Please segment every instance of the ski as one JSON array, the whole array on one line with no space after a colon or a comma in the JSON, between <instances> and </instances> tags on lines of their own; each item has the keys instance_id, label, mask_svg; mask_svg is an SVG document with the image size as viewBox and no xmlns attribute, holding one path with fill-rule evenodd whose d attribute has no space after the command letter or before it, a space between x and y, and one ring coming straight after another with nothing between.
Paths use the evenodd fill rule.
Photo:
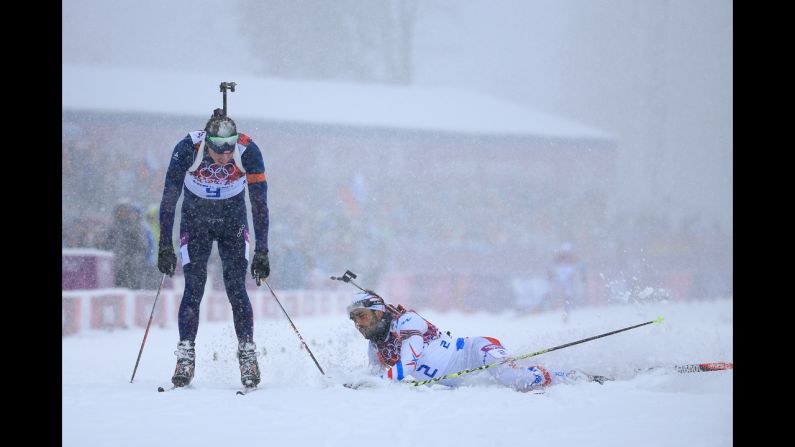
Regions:
<instances>
[{"instance_id":1,"label":"ski","mask_svg":"<svg viewBox=\"0 0 795 447\"><path fill-rule=\"evenodd\" d=\"M256 386L252 386L254 387L246 387L241 390L236 391L236 395L245 395L258 389Z\"/></svg>"},{"instance_id":2,"label":"ski","mask_svg":"<svg viewBox=\"0 0 795 447\"><path fill-rule=\"evenodd\" d=\"M187 388L187 386L182 386L180 387L173 385L167 388L162 387L162 386L157 388L157 391L160 392L166 392L176 390L176 389Z\"/></svg>"},{"instance_id":3,"label":"ski","mask_svg":"<svg viewBox=\"0 0 795 447\"><path fill-rule=\"evenodd\" d=\"M708 372L729 370L733 370L733 362L713 362L711 363L689 364L662 366L657 366L645 368L640 368L635 370L636 373L640 373L658 370L673 370L679 373L691 373Z\"/></svg>"},{"instance_id":4,"label":"ski","mask_svg":"<svg viewBox=\"0 0 795 447\"><path fill-rule=\"evenodd\" d=\"M650 367L646 368L636 368L635 375L656 370L673 370L679 373L690 373L707 372L729 370L733 370L733 363L729 362L714 362L712 363L688 364ZM564 375L572 375L581 374L585 381L598 383L601 385L608 381L616 381L616 378L589 374L578 370L574 370ZM563 373L556 373L562 376Z\"/></svg>"},{"instance_id":5,"label":"ski","mask_svg":"<svg viewBox=\"0 0 795 447\"><path fill-rule=\"evenodd\" d=\"M187 388L187 386L179 387L173 385L170 387L157 387L157 391L162 393L184 388ZM254 391L258 389L257 387L247 387L236 391L236 395L245 395Z\"/></svg>"},{"instance_id":6,"label":"ski","mask_svg":"<svg viewBox=\"0 0 795 447\"><path fill-rule=\"evenodd\" d=\"M733 370L733 363L729 362L714 362L712 363L693 364L685 365L676 365L673 367L677 372L682 373L709 372L714 371L729 370Z\"/></svg>"},{"instance_id":7,"label":"ski","mask_svg":"<svg viewBox=\"0 0 795 447\"><path fill-rule=\"evenodd\" d=\"M615 379L603 376L586 374L588 382L595 382L601 385L602 385L607 381L614 381Z\"/></svg>"}]
</instances>

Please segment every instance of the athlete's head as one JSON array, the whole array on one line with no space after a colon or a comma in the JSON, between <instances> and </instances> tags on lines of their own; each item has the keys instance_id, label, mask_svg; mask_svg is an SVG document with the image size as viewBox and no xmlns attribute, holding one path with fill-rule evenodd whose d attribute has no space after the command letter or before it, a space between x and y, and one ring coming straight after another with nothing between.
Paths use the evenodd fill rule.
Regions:
<instances>
[{"instance_id":1,"label":"athlete's head","mask_svg":"<svg viewBox=\"0 0 795 447\"><path fill-rule=\"evenodd\" d=\"M220 154L232 153L236 147L238 136L235 122L230 118L224 114L222 109L215 109L213 115L208 121L205 127L206 135L206 145L213 152Z\"/></svg>"},{"instance_id":2,"label":"athlete's head","mask_svg":"<svg viewBox=\"0 0 795 447\"><path fill-rule=\"evenodd\" d=\"M367 339L373 341L379 341L384 339L388 333L391 320L389 312L386 312L385 302L381 297L371 292L362 292L354 295L352 302L347 309L350 318L354 323L358 331Z\"/></svg>"}]
</instances>

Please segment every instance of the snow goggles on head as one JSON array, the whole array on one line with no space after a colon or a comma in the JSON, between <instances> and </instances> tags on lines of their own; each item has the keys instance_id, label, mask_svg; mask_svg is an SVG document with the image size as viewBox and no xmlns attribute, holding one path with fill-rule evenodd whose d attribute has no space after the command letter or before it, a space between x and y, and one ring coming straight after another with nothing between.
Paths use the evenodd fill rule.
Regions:
<instances>
[{"instance_id":1,"label":"snow goggles on head","mask_svg":"<svg viewBox=\"0 0 795 447\"><path fill-rule=\"evenodd\" d=\"M238 140L238 135L233 135L228 137L208 136L206 140L207 142L207 146L215 152L218 153L224 153L231 152L234 150Z\"/></svg>"},{"instance_id":2,"label":"snow goggles on head","mask_svg":"<svg viewBox=\"0 0 795 447\"><path fill-rule=\"evenodd\" d=\"M378 310L385 311L385 305L384 300L380 297L375 295L371 295L366 298L352 303L347 307L347 311L351 319L353 316L353 311L357 309L363 309Z\"/></svg>"}]
</instances>

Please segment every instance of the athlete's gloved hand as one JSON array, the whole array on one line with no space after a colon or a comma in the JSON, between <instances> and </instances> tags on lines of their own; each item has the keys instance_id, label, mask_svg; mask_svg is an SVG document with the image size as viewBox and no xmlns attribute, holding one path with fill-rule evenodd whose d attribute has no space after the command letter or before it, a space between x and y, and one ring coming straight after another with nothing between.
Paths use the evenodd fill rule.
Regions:
<instances>
[{"instance_id":1,"label":"athlete's gloved hand","mask_svg":"<svg viewBox=\"0 0 795 447\"><path fill-rule=\"evenodd\" d=\"M171 276L174 274L176 266L176 258L175 253L173 248L170 244L166 245L160 246L158 254L158 260L157 264L160 272Z\"/></svg>"},{"instance_id":2,"label":"athlete's gloved hand","mask_svg":"<svg viewBox=\"0 0 795 447\"><path fill-rule=\"evenodd\" d=\"M251 265L251 270L252 276L259 284L259 280L265 279L269 276L270 272L269 260L267 251L255 251L255 253Z\"/></svg>"}]
</instances>

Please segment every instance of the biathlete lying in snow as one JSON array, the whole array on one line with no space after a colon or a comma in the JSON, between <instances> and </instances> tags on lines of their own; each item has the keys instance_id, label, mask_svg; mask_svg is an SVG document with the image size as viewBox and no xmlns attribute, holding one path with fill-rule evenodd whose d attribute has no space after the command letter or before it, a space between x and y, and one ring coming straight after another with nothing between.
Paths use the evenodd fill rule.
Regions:
<instances>
[{"instance_id":1,"label":"biathlete lying in snow","mask_svg":"<svg viewBox=\"0 0 795 447\"><path fill-rule=\"evenodd\" d=\"M540 365L526 366L518 365L498 339L490 337L462 337L454 338L444 332L412 310L385 303L384 299L371 291L356 293L347 310L358 331L369 341L369 365L373 373L391 381L424 381L502 361L504 364L486 369L500 384L524 392L542 389L552 384L577 382L587 380L602 382L607 378L589 375L579 371L552 371ZM456 376L443 379L433 383L455 387L464 383L465 376Z\"/></svg>"}]
</instances>

